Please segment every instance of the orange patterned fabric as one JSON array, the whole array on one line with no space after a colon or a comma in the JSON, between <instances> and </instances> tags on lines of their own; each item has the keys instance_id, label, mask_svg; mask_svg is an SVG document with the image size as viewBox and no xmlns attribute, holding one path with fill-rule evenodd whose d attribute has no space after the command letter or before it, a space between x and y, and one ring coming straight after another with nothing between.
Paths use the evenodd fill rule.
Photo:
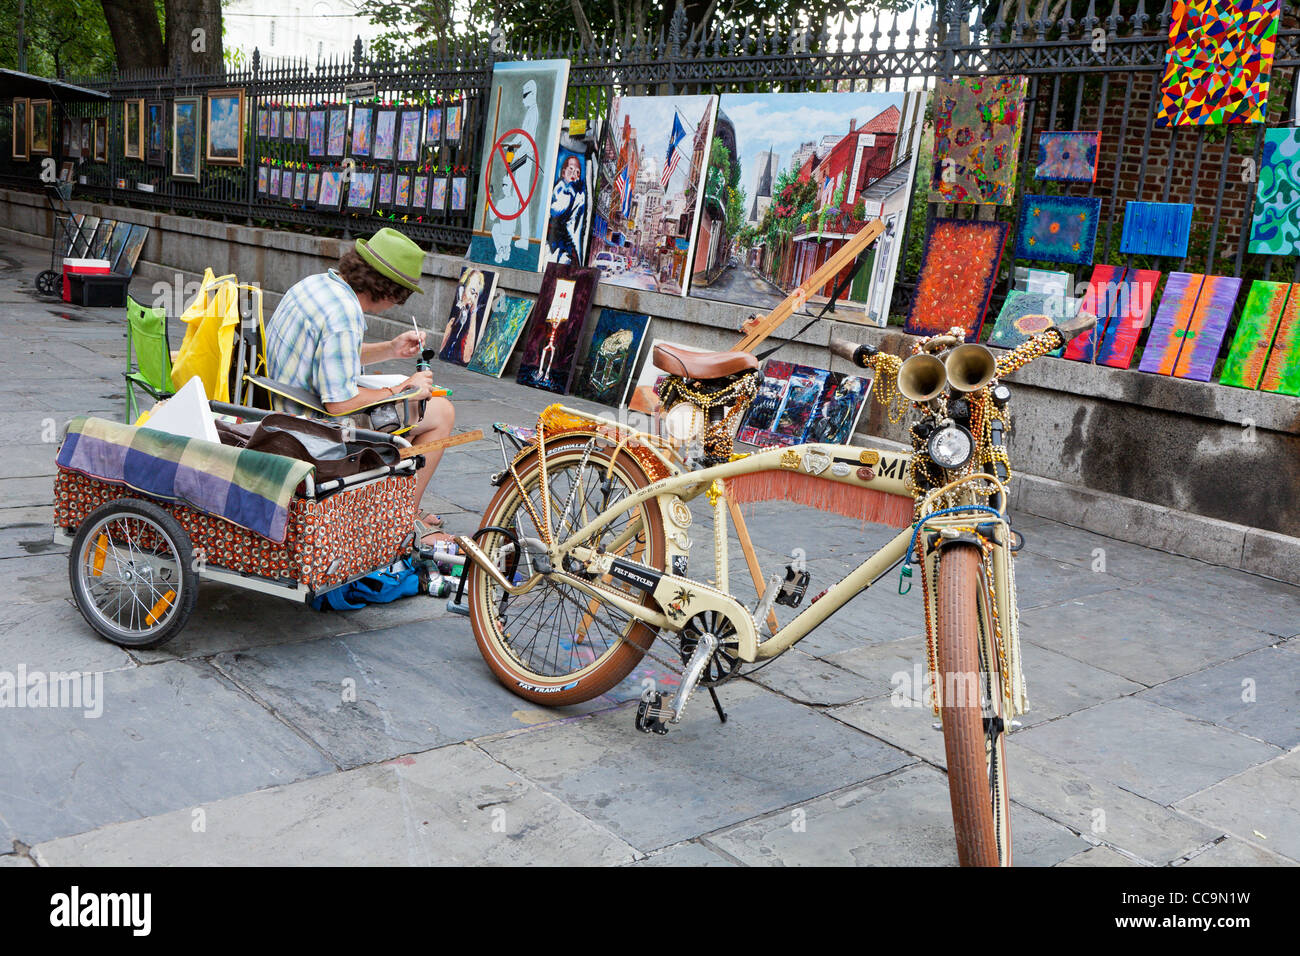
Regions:
<instances>
[{"instance_id":1,"label":"orange patterned fabric","mask_svg":"<svg viewBox=\"0 0 1300 956\"><path fill-rule=\"evenodd\" d=\"M213 567L275 580L295 581L312 590L328 589L362 573L389 564L402 553L402 547L414 524L414 476L391 476L380 481L330 495L319 501L295 497L290 506L286 540L282 546L219 518L183 506L160 501L153 502L171 513L189 536L192 547ZM60 469L55 481L54 524L73 533L90 512L107 502L121 498L144 498L129 489Z\"/></svg>"}]
</instances>

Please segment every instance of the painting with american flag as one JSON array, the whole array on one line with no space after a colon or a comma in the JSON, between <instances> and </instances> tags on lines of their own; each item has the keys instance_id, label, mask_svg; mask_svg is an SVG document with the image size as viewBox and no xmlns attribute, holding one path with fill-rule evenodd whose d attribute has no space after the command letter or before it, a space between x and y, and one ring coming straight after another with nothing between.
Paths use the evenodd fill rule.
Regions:
<instances>
[{"instance_id":1,"label":"painting with american flag","mask_svg":"<svg viewBox=\"0 0 1300 956\"><path fill-rule=\"evenodd\" d=\"M716 97L707 95L685 95L665 97L615 97L599 144L596 198L588 265L599 269L604 283L682 295L687 292L702 197L702 179L708 163L716 111Z\"/></svg>"}]
</instances>

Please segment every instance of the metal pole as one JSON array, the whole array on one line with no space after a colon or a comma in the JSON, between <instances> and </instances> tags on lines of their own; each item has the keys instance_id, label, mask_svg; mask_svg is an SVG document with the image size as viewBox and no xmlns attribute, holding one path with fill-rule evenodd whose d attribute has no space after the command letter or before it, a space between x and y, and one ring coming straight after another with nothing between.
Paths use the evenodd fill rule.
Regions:
<instances>
[{"instance_id":1,"label":"metal pole","mask_svg":"<svg viewBox=\"0 0 1300 956\"><path fill-rule=\"evenodd\" d=\"M17 64L19 72L26 72L25 39L25 0L19 0L18 28L17 33L17 46L18 50L17 59Z\"/></svg>"}]
</instances>

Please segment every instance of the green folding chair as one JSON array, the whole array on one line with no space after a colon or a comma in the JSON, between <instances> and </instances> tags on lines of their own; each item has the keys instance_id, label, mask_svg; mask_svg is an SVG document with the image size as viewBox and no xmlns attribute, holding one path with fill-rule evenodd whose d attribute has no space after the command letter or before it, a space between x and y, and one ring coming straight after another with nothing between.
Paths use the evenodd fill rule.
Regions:
<instances>
[{"instance_id":1,"label":"green folding chair","mask_svg":"<svg viewBox=\"0 0 1300 956\"><path fill-rule=\"evenodd\" d=\"M128 294L127 301L128 335L128 365L125 373L127 400L126 424L133 424L140 415L134 389L139 387L156 401L171 397L175 390L171 376L171 356L168 343L165 311L161 308L146 308Z\"/></svg>"}]
</instances>

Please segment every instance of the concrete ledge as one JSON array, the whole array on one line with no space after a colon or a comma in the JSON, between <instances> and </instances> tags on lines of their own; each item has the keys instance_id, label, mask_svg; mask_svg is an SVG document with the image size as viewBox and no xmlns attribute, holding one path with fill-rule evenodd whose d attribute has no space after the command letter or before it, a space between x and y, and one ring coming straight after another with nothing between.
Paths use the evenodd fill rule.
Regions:
<instances>
[{"instance_id":1,"label":"concrete ledge","mask_svg":"<svg viewBox=\"0 0 1300 956\"><path fill-rule=\"evenodd\" d=\"M1246 529L1241 565L1242 570L1294 584L1300 584L1300 539L1256 529ZM1295 636L1300 636L1300 619L1294 623Z\"/></svg>"}]
</instances>

